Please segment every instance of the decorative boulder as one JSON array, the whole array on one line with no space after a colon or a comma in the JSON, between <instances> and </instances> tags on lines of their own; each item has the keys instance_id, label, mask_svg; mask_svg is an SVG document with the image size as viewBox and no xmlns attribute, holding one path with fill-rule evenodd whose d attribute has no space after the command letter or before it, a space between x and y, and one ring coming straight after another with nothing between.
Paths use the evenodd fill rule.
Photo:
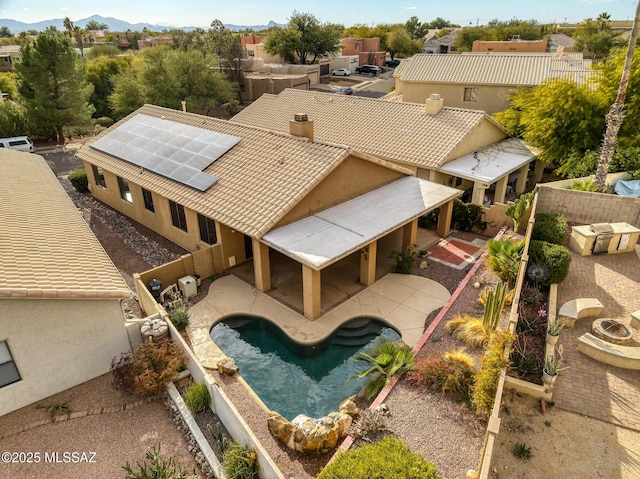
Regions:
<instances>
[{"instance_id":1,"label":"decorative boulder","mask_svg":"<svg viewBox=\"0 0 640 479\"><path fill-rule=\"evenodd\" d=\"M302 414L290 422L276 412L270 411L268 415L268 427L270 432L291 449L300 452L322 452L336 447L339 440L345 437L346 433L352 422L352 417L344 412L334 412L323 418L315 419Z\"/></svg>"},{"instance_id":2,"label":"decorative boulder","mask_svg":"<svg viewBox=\"0 0 640 479\"><path fill-rule=\"evenodd\" d=\"M224 358L217 363L217 368L219 373L224 374L222 375L232 376L238 373L239 369L235 362L232 358Z\"/></svg>"},{"instance_id":3,"label":"decorative boulder","mask_svg":"<svg viewBox=\"0 0 640 479\"><path fill-rule=\"evenodd\" d=\"M348 398L340 403L339 407L339 411L343 412L353 417L358 415L360 410L352 398Z\"/></svg>"}]
</instances>

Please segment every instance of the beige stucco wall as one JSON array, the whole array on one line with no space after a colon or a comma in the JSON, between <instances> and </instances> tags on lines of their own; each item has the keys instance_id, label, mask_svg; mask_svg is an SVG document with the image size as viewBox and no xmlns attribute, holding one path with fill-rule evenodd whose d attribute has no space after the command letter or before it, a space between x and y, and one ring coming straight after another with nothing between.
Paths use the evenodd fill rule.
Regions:
<instances>
[{"instance_id":1,"label":"beige stucco wall","mask_svg":"<svg viewBox=\"0 0 640 479\"><path fill-rule=\"evenodd\" d=\"M337 167L292 209L276 226L280 226L291 222L356 197L376 188L387 184L405 175L400 172L351 155Z\"/></svg>"},{"instance_id":2,"label":"beige stucco wall","mask_svg":"<svg viewBox=\"0 0 640 479\"><path fill-rule=\"evenodd\" d=\"M455 149L451 153L447 159L449 161L481 149L508 137L507 133L496 125L487 120L483 120L479 125L469 132L463 141L459 142Z\"/></svg>"},{"instance_id":3,"label":"beige stucco wall","mask_svg":"<svg viewBox=\"0 0 640 479\"><path fill-rule=\"evenodd\" d=\"M0 341L7 341L22 380L0 389L0 416L108 372L112 358L130 349L128 338L124 324L122 309L119 300L97 300L71 299L67 300L23 299L0 300Z\"/></svg>"},{"instance_id":4,"label":"beige stucco wall","mask_svg":"<svg viewBox=\"0 0 640 479\"><path fill-rule=\"evenodd\" d=\"M460 108L485 111L490 114L502 111L510 107L509 96L514 86L481 85L467 84L451 84L402 81L398 78L396 81L396 92L401 92L403 97L404 102L422 103L433 94L440 94L444 101L444 106L449 107ZM478 88L478 101L474 102L464 101L464 88ZM400 87L397 86L401 83Z\"/></svg>"}]
</instances>

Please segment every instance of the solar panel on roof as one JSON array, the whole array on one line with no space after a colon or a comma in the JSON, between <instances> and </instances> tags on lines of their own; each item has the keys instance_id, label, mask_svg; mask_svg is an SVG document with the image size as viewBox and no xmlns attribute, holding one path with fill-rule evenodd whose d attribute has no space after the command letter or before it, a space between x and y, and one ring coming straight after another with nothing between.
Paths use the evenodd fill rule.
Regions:
<instances>
[{"instance_id":1,"label":"solar panel on roof","mask_svg":"<svg viewBox=\"0 0 640 479\"><path fill-rule=\"evenodd\" d=\"M92 144L93 148L193 188L204 191L220 179L216 176L207 174L202 171L212 164L240 141L238 137L175 122L142 114L138 114Z\"/></svg>"}]
</instances>

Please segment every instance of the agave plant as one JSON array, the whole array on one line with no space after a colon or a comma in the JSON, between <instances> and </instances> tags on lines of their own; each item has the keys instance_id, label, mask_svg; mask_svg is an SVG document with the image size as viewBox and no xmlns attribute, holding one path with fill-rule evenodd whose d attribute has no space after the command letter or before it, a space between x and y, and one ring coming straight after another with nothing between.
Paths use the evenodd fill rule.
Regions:
<instances>
[{"instance_id":1,"label":"agave plant","mask_svg":"<svg viewBox=\"0 0 640 479\"><path fill-rule=\"evenodd\" d=\"M362 393L368 398L372 397L385 386L389 384L393 376L404 373L412 367L415 362L415 357L411 348L406 345L402 345L389 341L384 341L375 345L369 350L353 357L357 360L368 363L370 367L366 370L356 375L350 377L349 380L367 377L373 375L373 377L365 386Z\"/></svg>"}]
</instances>

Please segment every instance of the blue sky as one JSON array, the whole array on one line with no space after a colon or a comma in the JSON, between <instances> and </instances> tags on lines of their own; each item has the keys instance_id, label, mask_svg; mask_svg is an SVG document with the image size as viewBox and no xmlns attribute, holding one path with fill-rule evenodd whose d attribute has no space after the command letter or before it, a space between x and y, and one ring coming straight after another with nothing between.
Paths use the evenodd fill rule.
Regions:
<instances>
[{"instance_id":1,"label":"blue sky","mask_svg":"<svg viewBox=\"0 0 640 479\"><path fill-rule=\"evenodd\" d=\"M105 17L113 17L133 23L145 22L170 26L191 26L208 27L212 20L219 19L224 23L247 25L265 24L271 20L284 24L294 10L313 14L324 22L338 23L348 26L356 24L403 23L413 15L426 22L440 17L461 25L482 24L492 19L537 19L540 23L561 22L576 22L586 18L595 18L602 12L610 13L612 19L633 20L638 0L449 0L372 0L366 1L324 0L320 1L292 0L179 0L110 0L98 2L79 0L0 0L0 18L8 18L29 23L55 18L69 17L73 22L95 14Z\"/></svg>"}]
</instances>

